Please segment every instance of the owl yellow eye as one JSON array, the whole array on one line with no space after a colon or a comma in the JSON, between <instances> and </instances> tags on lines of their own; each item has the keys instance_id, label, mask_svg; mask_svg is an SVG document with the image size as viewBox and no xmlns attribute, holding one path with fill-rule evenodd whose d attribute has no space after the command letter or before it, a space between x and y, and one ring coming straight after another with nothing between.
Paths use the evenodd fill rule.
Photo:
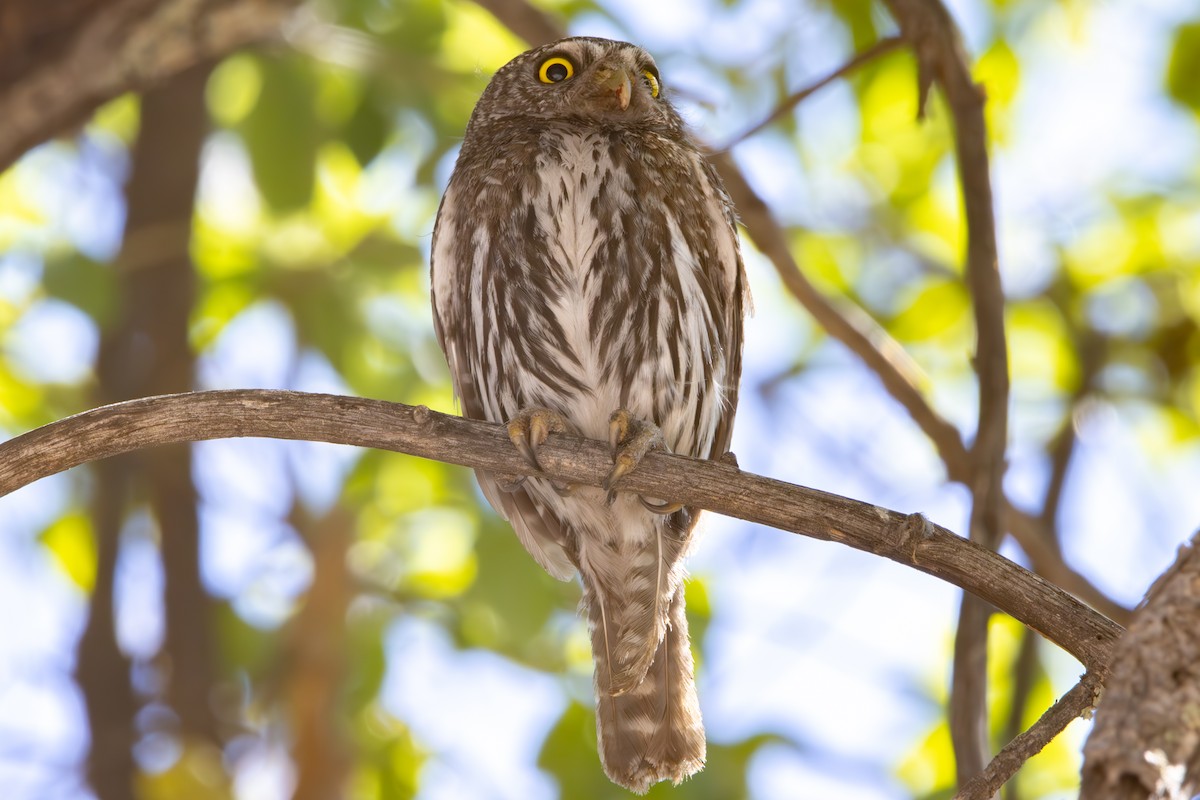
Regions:
<instances>
[{"instance_id":1,"label":"owl yellow eye","mask_svg":"<svg viewBox=\"0 0 1200 800\"><path fill-rule=\"evenodd\" d=\"M650 89L652 97L657 98L660 93L660 86L657 78L651 71L647 70L642 73Z\"/></svg>"},{"instance_id":2,"label":"owl yellow eye","mask_svg":"<svg viewBox=\"0 0 1200 800\"><path fill-rule=\"evenodd\" d=\"M548 84L562 82L572 77L575 71L572 63L564 57L553 57L544 61L539 68L538 76L541 82Z\"/></svg>"}]
</instances>

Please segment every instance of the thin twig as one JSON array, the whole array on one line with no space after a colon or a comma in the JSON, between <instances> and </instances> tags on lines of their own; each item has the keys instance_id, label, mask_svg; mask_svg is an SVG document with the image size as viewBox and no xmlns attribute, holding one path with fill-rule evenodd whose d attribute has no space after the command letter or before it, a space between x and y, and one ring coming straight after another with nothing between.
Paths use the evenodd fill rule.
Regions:
<instances>
[{"instance_id":1,"label":"thin twig","mask_svg":"<svg viewBox=\"0 0 1200 800\"><path fill-rule=\"evenodd\" d=\"M730 149L764 129L783 117L808 97L839 78L844 76L870 61L896 49L904 43L904 38L897 36L882 38L865 50L857 54L843 65L808 86L789 95L766 117L734 137L717 150L722 152Z\"/></svg>"},{"instance_id":2,"label":"thin twig","mask_svg":"<svg viewBox=\"0 0 1200 800\"><path fill-rule=\"evenodd\" d=\"M106 406L70 417L0 443L0 496L43 477L93 460L161 444L250 436L329 442L387 449L502 474L531 474L530 466L511 444L504 426L436 413L426 408L343 396L267 390L225 390L153 397ZM624 490L689 505L819 539L838 542L897 561L966 589L1032 627L1079 659L1088 669L1103 673L1111 647L1123 629L1033 573L926 520L918 514L902 514L865 503L743 472L728 464L657 452L647 455L641 466L621 481ZM612 466L609 444L556 433L538 451L547 476L569 483L600 487Z\"/></svg>"},{"instance_id":3,"label":"thin twig","mask_svg":"<svg viewBox=\"0 0 1200 800\"><path fill-rule=\"evenodd\" d=\"M1050 443L1051 467L1040 516L1047 533L1053 540L1054 547L1058 547L1057 519L1069 470L1075 453L1078 440L1075 422L1075 415L1096 388L1096 382L1106 362L1105 356L1107 344L1102 334L1089 330L1076 329L1072 331L1076 351L1079 355L1080 371L1079 383L1070 397L1062 427ZM1064 314L1065 318L1070 319L1071 314Z\"/></svg>"},{"instance_id":4,"label":"thin twig","mask_svg":"<svg viewBox=\"0 0 1200 800\"><path fill-rule=\"evenodd\" d=\"M1025 628L1021 633L1021 638L1017 658L1011 671L1013 687L1008 717L1004 726L1004 741L1010 741L1019 736L1023 728L1023 722L1030 698L1037 684L1037 679L1041 672L1039 648L1040 636ZM1019 795L1016 783L1010 783L1005 787L1004 796L1005 800L1018 800Z\"/></svg>"},{"instance_id":5,"label":"thin twig","mask_svg":"<svg viewBox=\"0 0 1200 800\"><path fill-rule=\"evenodd\" d=\"M1043 714L1036 723L1005 746L988 765L984 771L960 787L953 800L985 800L994 796L1025 762L1038 753L1073 721L1081 716L1096 704L1103 681L1099 675L1089 671L1079 682Z\"/></svg>"}]
</instances>

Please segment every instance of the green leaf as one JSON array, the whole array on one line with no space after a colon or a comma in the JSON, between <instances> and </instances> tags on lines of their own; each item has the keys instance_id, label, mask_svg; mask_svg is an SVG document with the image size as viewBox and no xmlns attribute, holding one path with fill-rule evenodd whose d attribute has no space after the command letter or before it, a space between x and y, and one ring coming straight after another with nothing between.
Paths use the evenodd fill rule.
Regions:
<instances>
[{"instance_id":1,"label":"green leaf","mask_svg":"<svg viewBox=\"0 0 1200 800\"><path fill-rule=\"evenodd\" d=\"M48 294L72 304L90 316L102 328L113 320L119 312L117 308L117 285L113 268L90 259L76 251L70 251L61 257L51 258L46 262L43 285Z\"/></svg>"},{"instance_id":2,"label":"green leaf","mask_svg":"<svg viewBox=\"0 0 1200 800\"><path fill-rule=\"evenodd\" d=\"M345 142L361 165L365 166L375 158L383 148L391 131L391 120L369 93L364 96L345 126L342 132Z\"/></svg>"},{"instance_id":3,"label":"green leaf","mask_svg":"<svg viewBox=\"0 0 1200 800\"><path fill-rule=\"evenodd\" d=\"M265 630L252 626L236 613L228 602L213 603L217 640L220 644L223 664L231 674L245 673L254 680L266 675L276 659L278 632Z\"/></svg>"},{"instance_id":4,"label":"green leaf","mask_svg":"<svg viewBox=\"0 0 1200 800\"><path fill-rule=\"evenodd\" d=\"M318 134L314 97L315 87L308 68L298 57L281 59L258 58L261 86L256 103L237 128L247 147L258 188L269 206L280 212L295 211L307 205L312 195L315 178L315 158L320 139Z\"/></svg>"},{"instance_id":5,"label":"green leaf","mask_svg":"<svg viewBox=\"0 0 1200 800\"><path fill-rule=\"evenodd\" d=\"M578 589L575 583L560 583L546 574L523 548L509 526L492 516L492 522L482 528L476 540L475 553L478 570L473 583L463 597L463 628L460 632L467 646L486 646L539 668L559 668L564 658L561 652L547 653L538 646L544 630L556 612L571 610L578 601Z\"/></svg>"},{"instance_id":6,"label":"green leaf","mask_svg":"<svg viewBox=\"0 0 1200 800\"><path fill-rule=\"evenodd\" d=\"M1176 34L1167 68L1166 83L1167 92L1174 100L1200 113L1200 20L1179 26Z\"/></svg>"}]
</instances>

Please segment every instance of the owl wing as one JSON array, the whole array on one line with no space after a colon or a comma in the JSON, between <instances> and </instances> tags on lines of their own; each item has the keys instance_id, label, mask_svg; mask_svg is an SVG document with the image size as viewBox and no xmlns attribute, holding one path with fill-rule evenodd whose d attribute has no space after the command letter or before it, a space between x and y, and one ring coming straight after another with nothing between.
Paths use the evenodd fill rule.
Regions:
<instances>
[{"instance_id":1,"label":"owl wing","mask_svg":"<svg viewBox=\"0 0 1200 800\"><path fill-rule=\"evenodd\" d=\"M431 289L435 335L446 356L454 390L464 417L492 422L487 413L475 372L468 360L479 321L471 317L470 284L471 253L460 246L471 241L470 231L464 231L458 223L455 188L452 181L442 200L435 225L431 257ZM577 571L568 553L568 532L565 525L520 487L512 491L502 490L496 477L491 473L476 470L476 477L485 497L495 510L511 524L523 546L544 570L559 580L569 580Z\"/></svg>"},{"instance_id":2,"label":"owl wing","mask_svg":"<svg viewBox=\"0 0 1200 800\"><path fill-rule=\"evenodd\" d=\"M729 451L735 413L738 405L742 360L744 318L751 305L750 293L738 239L736 214L731 200L724 190L714 167L707 159L703 163L706 176L723 206L721 211L725 224L717 235L729 235L732 246L732 258L726 258L718 267L723 283L730 288L718 334L727 359L726 383L724 387L724 400L709 455L709 459L719 459Z\"/></svg>"}]
</instances>

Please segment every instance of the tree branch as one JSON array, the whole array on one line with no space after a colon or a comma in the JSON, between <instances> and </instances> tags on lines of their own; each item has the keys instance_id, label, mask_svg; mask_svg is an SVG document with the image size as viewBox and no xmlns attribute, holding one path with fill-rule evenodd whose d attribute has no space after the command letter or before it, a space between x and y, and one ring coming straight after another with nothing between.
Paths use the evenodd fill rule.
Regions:
<instances>
[{"instance_id":1,"label":"tree branch","mask_svg":"<svg viewBox=\"0 0 1200 800\"><path fill-rule=\"evenodd\" d=\"M902 347L862 310L848 305L840 307L824 295L804 276L791 252L787 237L765 203L750 185L727 153L714 153L711 159L734 203L743 226L760 251L771 261L785 286L821 327L848 347L879 377L888 393L902 405L925 434L930 438L953 479L964 480L970 459L957 429L937 413L928 402L919 387L923 377L919 368Z\"/></svg>"},{"instance_id":2,"label":"tree branch","mask_svg":"<svg viewBox=\"0 0 1200 800\"><path fill-rule=\"evenodd\" d=\"M531 474L531 468L511 445L504 426L446 415L425 408L344 396L265 390L227 390L160 396L105 406L52 423L0 444L0 496L43 477L97 459L162 444L246 436L319 441L385 449L503 474ZM1123 629L1029 571L934 524L917 514L902 514L861 502L747 473L727 464L655 452L621 482L624 490L684 503L753 522L871 552L960 586L1017 618L1076 657L1090 670L1104 675L1112 645ZM547 475L564 482L600 486L612 466L608 443L555 434L538 451Z\"/></svg>"},{"instance_id":3,"label":"tree branch","mask_svg":"<svg viewBox=\"0 0 1200 800\"><path fill-rule=\"evenodd\" d=\"M34 29L33 44L53 45L34 50L28 42L8 41L14 37L0 35L0 39L11 46L0 51L0 166L2 172L30 147L59 135L84 122L97 107L127 92L142 90L192 66L278 34L296 0L76 0L72 13L49 15L44 0L9 0L4 22L19 31Z\"/></svg>"},{"instance_id":4,"label":"tree branch","mask_svg":"<svg viewBox=\"0 0 1200 800\"><path fill-rule=\"evenodd\" d=\"M1039 519L1008 504L1006 508L1006 526L1028 558L1034 571L1053 583L1079 597L1105 615L1122 625L1126 625L1131 617L1131 610L1115 601L1092 583L1087 577L1077 571L1064 560L1062 552L1053 542L1051 537Z\"/></svg>"},{"instance_id":5,"label":"tree branch","mask_svg":"<svg viewBox=\"0 0 1200 800\"><path fill-rule=\"evenodd\" d=\"M870 61L896 49L904 43L904 39L900 37L886 37L876 42L870 47L857 54L844 64L806 87L791 94L777 105L775 109L763 119L734 137L718 150L726 151L761 131L783 117L808 97L839 78L844 76Z\"/></svg>"},{"instance_id":6,"label":"tree branch","mask_svg":"<svg viewBox=\"0 0 1200 800\"><path fill-rule=\"evenodd\" d=\"M1111 676L1096 715L1096 723L1084 749L1081 798L1089 800L1145 800L1151 798L1186 800L1200 791L1200 548L1200 532L1180 548L1176 561L1151 587L1128 632L1113 653Z\"/></svg>"},{"instance_id":7,"label":"tree branch","mask_svg":"<svg viewBox=\"0 0 1200 800\"><path fill-rule=\"evenodd\" d=\"M984 800L994 796L1004 783L1008 781L1027 760L1038 753L1073 721L1083 715L1097 702L1103 683L1102 678L1089 671L1073 688L1045 712L1033 726L1015 738L999 752L983 772L961 786L954 800Z\"/></svg>"},{"instance_id":8,"label":"tree branch","mask_svg":"<svg viewBox=\"0 0 1200 800\"><path fill-rule=\"evenodd\" d=\"M940 0L886 0L918 61L919 111L924 110L929 89L936 82L946 99L954 119L956 156L967 227L966 280L971 293L977 336L975 366L979 382L979 413L968 484L973 498L969 533L971 540L994 550L1004 535L1004 509L1003 478L1006 462L1009 383L1004 318L1004 297L999 272L984 111L985 95L972 78L957 26ZM950 724L960 782L981 773L987 761L987 624L989 610L972 597L963 596L955 642L953 680L950 702Z\"/></svg>"},{"instance_id":9,"label":"tree branch","mask_svg":"<svg viewBox=\"0 0 1200 800\"><path fill-rule=\"evenodd\" d=\"M970 485L972 459L957 429L931 406L920 387L924 376L905 350L862 310L848 304L840 306L820 292L804 275L792 254L785 232L727 153L717 153L710 156L734 202L742 224L760 251L771 261L786 288L824 330L850 348L881 381L885 389L906 411L934 445L950 480ZM1036 571L1120 622L1128 617L1128 610L1108 597L1083 576L1063 561L1061 552L1049 545L1038 521L1005 501L1004 526L1016 538Z\"/></svg>"}]
</instances>

